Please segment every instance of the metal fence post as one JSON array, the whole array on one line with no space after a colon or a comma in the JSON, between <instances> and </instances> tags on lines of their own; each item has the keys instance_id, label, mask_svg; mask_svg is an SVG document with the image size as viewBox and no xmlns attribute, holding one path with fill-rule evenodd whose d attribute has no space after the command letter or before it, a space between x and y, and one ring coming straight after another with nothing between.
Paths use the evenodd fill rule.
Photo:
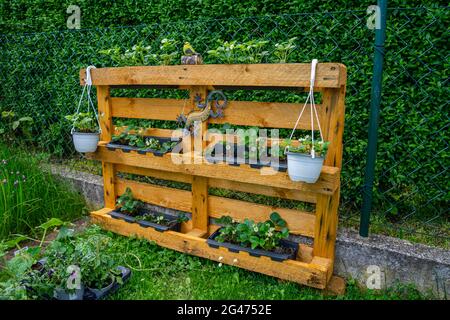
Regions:
<instances>
[{"instance_id":1,"label":"metal fence post","mask_svg":"<svg viewBox=\"0 0 450 320\"><path fill-rule=\"evenodd\" d=\"M377 146L378 127L381 96L382 78L384 54L384 46L386 35L386 30L387 0L378 0L377 4L379 9L378 11L380 22L379 29L378 25L375 32L374 61L371 95L371 106L369 122L368 142L367 153L367 159L365 171L365 179L363 189L363 201L360 222L360 236L367 237L369 232L370 216L372 205L374 176Z\"/></svg>"}]
</instances>

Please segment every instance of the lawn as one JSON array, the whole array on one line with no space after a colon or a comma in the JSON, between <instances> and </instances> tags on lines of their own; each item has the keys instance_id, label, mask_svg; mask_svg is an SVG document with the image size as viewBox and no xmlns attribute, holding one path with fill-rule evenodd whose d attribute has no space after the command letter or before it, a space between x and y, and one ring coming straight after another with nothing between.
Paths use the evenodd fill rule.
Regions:
<instances>
[{"instance_id":1,"label":"lawn","mask_svg":"<svg viewBox=\"0 0 450 320\"><path fill-rule=\"evenodd\" d=\"M379 292L369 290L365 291L357 287L354 281L349 280L345 296L325 296L318 290L227 265L221 265L213 261L184 254L158 246L146 240L138 239L132 239L114 234L110 232L98 231L112 237L115 249L118 253L117 262L132 269L133 274L130 281L120 290L108 298L113 300L150 299L246 299L255 300L259 299L290 300L333 299L384 299L388 300L405 299L427 299L412 287L402 286Z\"/></svg>"}]
</instances>

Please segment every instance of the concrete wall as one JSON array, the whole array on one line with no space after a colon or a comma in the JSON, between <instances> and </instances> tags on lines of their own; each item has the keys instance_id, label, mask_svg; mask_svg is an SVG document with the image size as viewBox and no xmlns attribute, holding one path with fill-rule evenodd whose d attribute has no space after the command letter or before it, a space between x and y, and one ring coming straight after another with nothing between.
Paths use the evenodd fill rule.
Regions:
<instances>
[{"instance_id":1,"label":"concrete wall","mask_svg":"<svg viewBox=\"0 0 450 320\"><path fill-rule=\"evenodd\" d=\"M338 233L336 248L335 274L342 277L355 279L362 285L374 289L378 288L383 289L399 283L414 284L417 289L425 293L430 293L442 299L449 299L450 293L450 251L438 248L413 243L395 238L379 235L372 235L367 238L360 237L357 232L341 228ZM100 176L69 170L65 167L53 166L51 172L62 177L76 187L85 197L92 207L103 207L103 184ZM155 208L159 211L169 212L174 211L166 208Z\"/></svg>"}]
</instances>

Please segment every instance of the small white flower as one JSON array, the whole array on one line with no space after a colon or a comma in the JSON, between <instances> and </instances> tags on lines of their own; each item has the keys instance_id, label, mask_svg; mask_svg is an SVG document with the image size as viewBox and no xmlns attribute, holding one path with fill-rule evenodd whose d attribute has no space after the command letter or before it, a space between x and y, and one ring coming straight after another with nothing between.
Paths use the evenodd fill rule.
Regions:
<instances>
[{"instance_id":1,"label":"small white flower","mask_svg":"<svg viewBox=\"0 0 450 320\"><path fill-rule=\"evenodd\" d=\"M218 263L220 264L217 266L222 267L222 263Z\"/></svg>"}]
</instances>

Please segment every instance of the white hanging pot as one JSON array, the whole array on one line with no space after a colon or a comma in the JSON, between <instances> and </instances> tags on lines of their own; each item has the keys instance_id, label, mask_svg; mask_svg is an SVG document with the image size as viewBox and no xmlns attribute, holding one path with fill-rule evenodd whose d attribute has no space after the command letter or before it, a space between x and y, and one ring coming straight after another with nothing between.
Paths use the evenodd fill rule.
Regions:
<instances>
[{"instance_id":1,"label":"white hanging pot","mask_svg":"<svg viewBox=\"0 0 450 320\"><path fill-rule=\"evenodd\" d=\"M90 133L78 132L73 131L72 134L74 146L77 152L83 153L90 152L95 152L97 149L98 144L99 140L99 134L98 132L94 133Z\"/></svg>"},{"instance_id":2,"label":"white hanging pot","mask_svg":"<svg viewBox=\"0 0 450 320\"><path fill-rule=\"evenodd\" d=\"M320 175L324 160L324 157L318 157L312 158L312 156L307 154L297 153L286 151L287 156L288 174L291 180L297 182L299 181L309 183L315 183L318 179Z\"/></svg>"}]
</instances>

